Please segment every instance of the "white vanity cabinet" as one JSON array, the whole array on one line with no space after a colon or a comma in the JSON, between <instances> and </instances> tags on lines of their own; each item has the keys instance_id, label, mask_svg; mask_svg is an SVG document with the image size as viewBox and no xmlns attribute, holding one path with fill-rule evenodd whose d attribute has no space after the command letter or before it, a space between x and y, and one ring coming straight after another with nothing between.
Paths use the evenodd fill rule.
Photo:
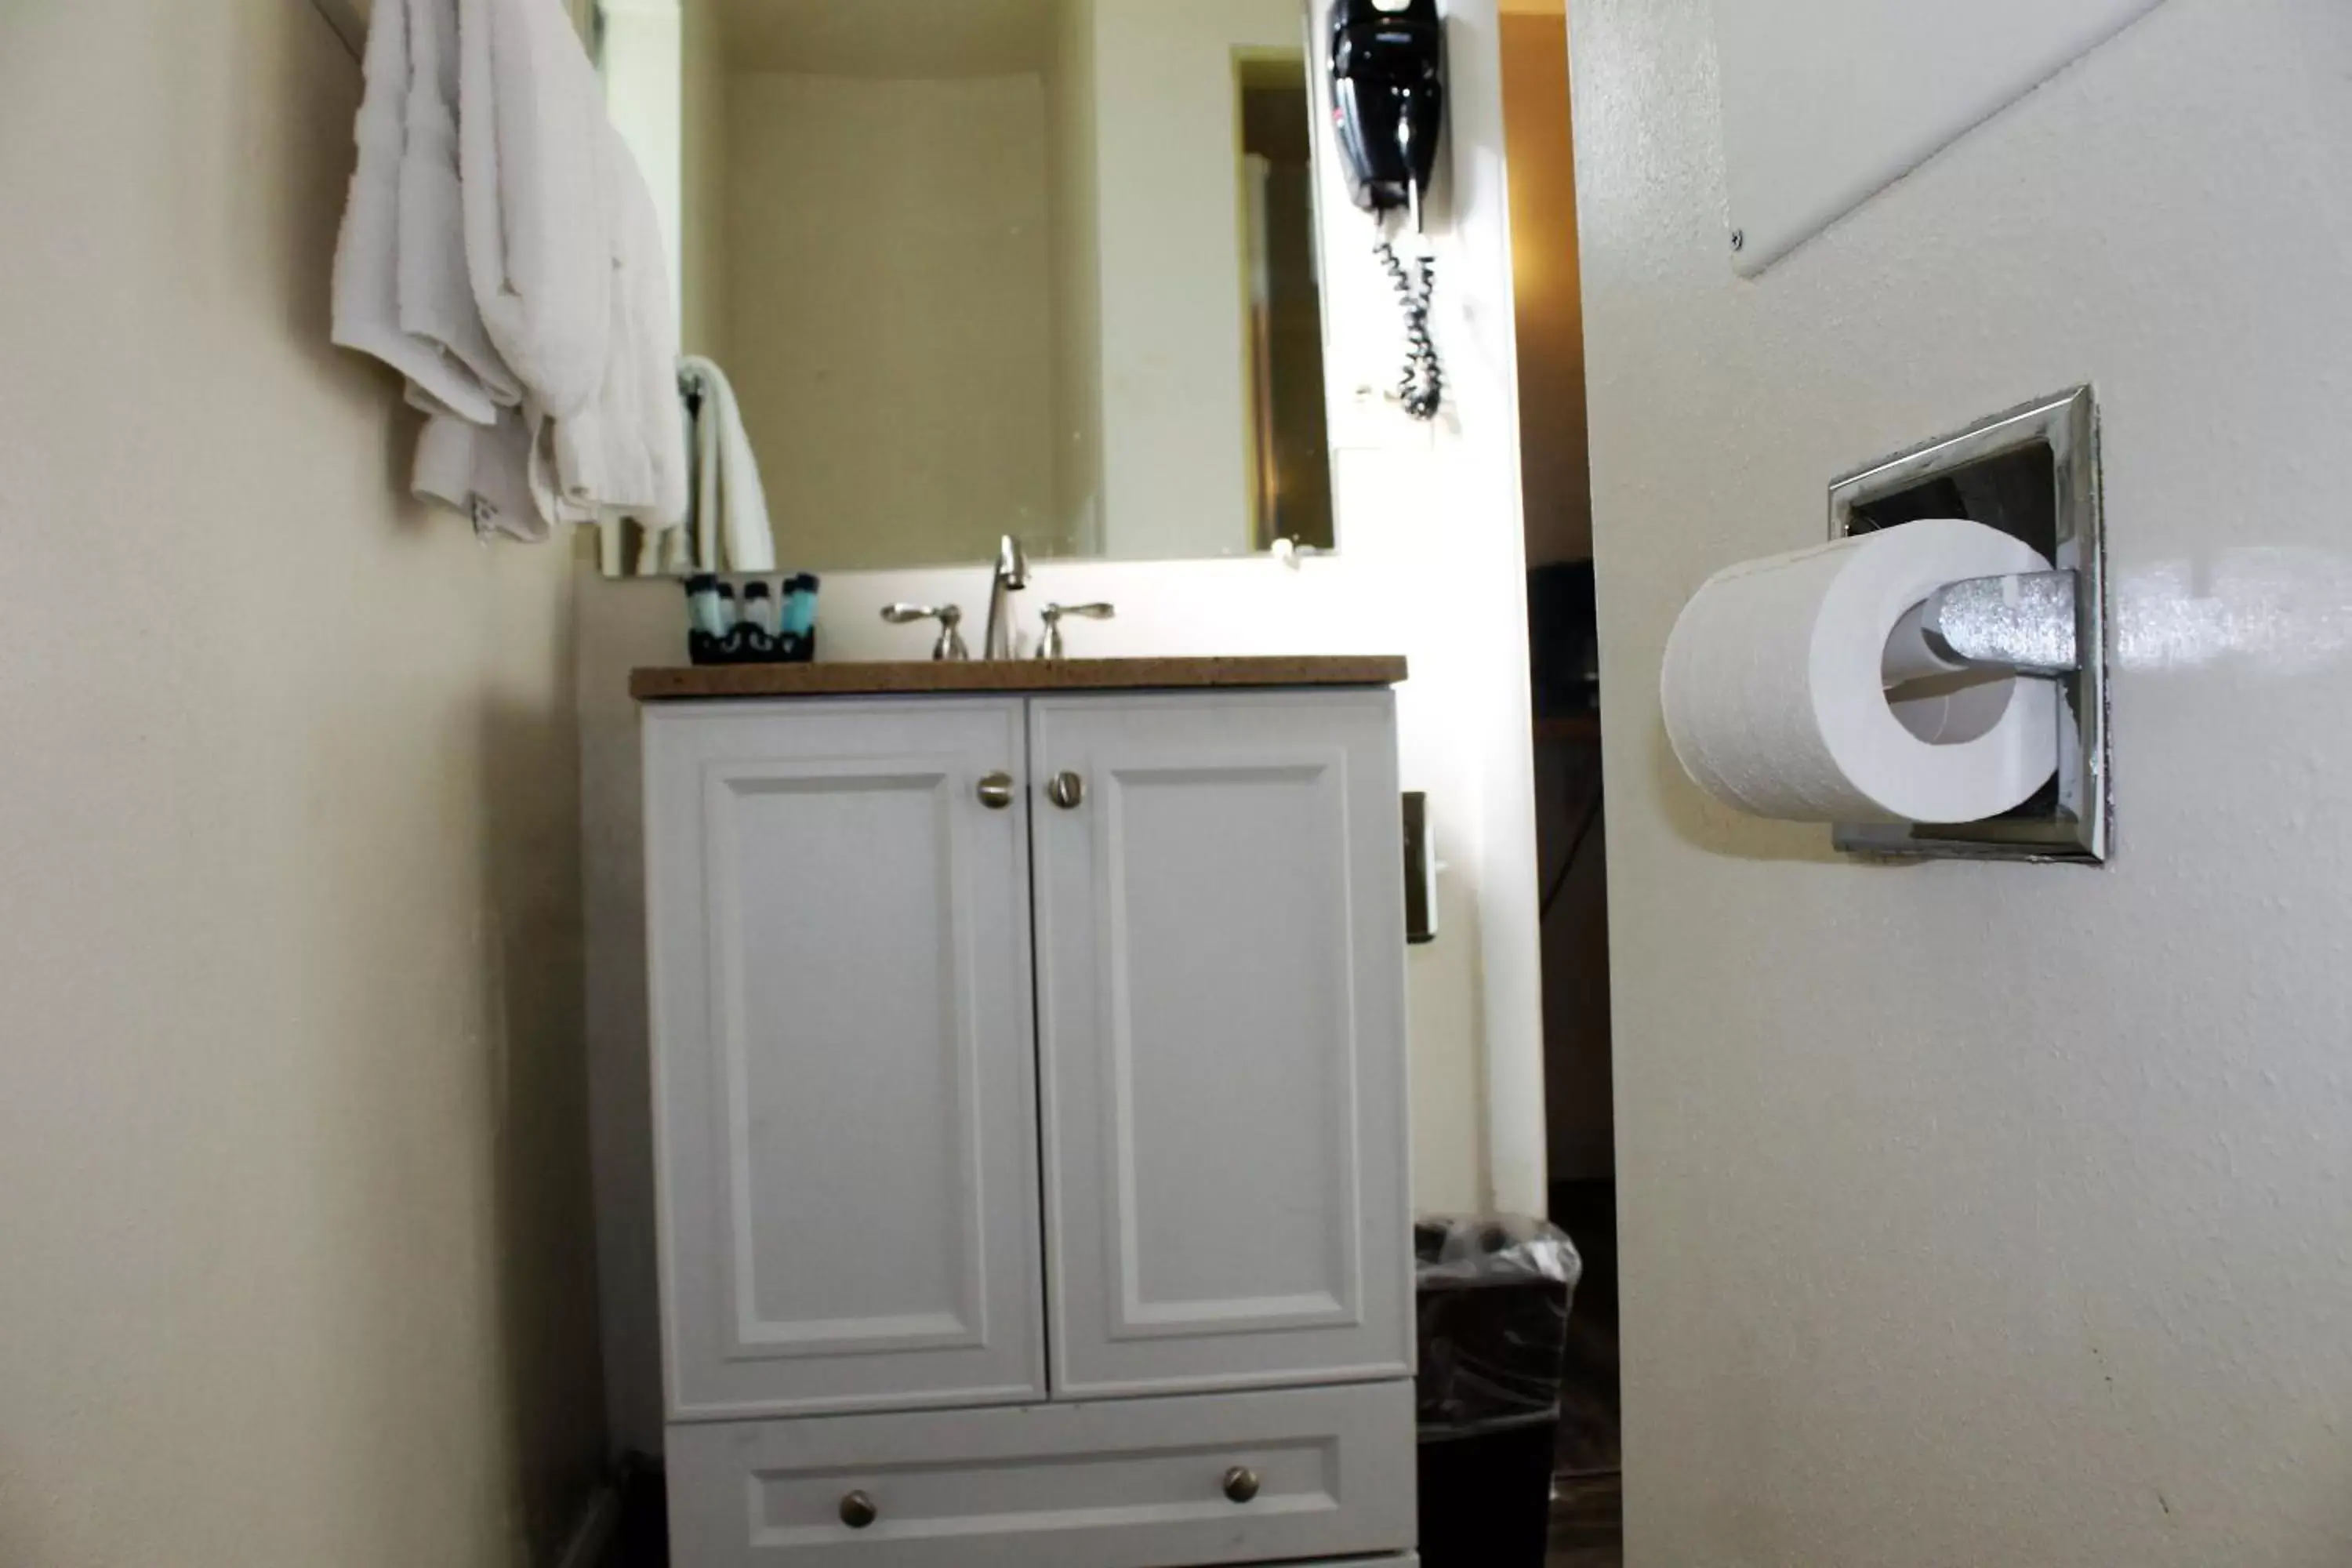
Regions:
<instances>
[{"instance_id":1,"label":"white vanity cabinet","mask_svg":"<svg viewBox=\"0 0 2352 1568\"><path fill-rule=\"evenodd\" d=\"M1141 1568L1402 1560L1415 1542L1402 870L1393 704L1385 661L1155 661L1160 677L1197 689L1094 690L1132 668L1049 665L1026 679L999 665L867 678L923 695L839 695L854 666L759 672L768 694L711 700L683 672L655 672L645 723L651 974L673 1540L677 1568Z\"/></svg>"}]
</instances>

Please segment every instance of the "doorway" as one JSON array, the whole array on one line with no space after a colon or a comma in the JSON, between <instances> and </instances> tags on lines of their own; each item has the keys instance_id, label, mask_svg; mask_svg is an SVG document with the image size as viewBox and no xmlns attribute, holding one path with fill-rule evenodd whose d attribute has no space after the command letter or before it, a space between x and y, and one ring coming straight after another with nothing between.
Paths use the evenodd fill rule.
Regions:
<instances>
[{"instance_id":1,"label":"doorway","mask_svg":"<svg viewBox=\"0 0 2352 1568\"><path fill-rule=\"evenodd\" d=\"M1591 515L1566 0L1508 0L1500 22L1513 231L1537 787L1550 1218L1571 1237L1586 1268L1571 1315L1555 1468L1552 1568L1612 1568L1622 1561L1614 1137L1608 983L1607 887Z\"/></svg>"}]
</instances>

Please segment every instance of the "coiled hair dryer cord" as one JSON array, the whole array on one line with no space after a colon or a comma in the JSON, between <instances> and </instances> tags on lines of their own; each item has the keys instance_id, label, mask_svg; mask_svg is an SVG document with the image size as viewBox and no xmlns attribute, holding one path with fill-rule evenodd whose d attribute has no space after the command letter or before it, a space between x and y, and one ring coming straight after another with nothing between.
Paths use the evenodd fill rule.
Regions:
<instances>
[{"instance_id":1,"label":"coiled hair dryer cord","mask_svg":"<svg viewBox=\"0 0 2352 1568\"><path fill-rule=\"evenodd\" d=\"M1417 271L1400 256L1391 238L1382 233L1375 251L1395 287L1404 313L1407 355L1396 393L1407 415L1421 422L1434 421L1443 406L1444 388L1444 371L1431 327L1435 268L1434 258L1425 254L1419 258Z\"/></svg>"}]
</instances>

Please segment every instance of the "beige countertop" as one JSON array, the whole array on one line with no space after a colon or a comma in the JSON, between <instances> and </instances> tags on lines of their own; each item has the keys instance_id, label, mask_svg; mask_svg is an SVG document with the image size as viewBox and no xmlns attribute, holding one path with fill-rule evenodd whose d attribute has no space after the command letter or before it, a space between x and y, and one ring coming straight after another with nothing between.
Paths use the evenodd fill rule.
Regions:
<instances>
[{"instance_id":1,"label":"beige countertop","mask_svg":"<svg viewBox=\"0 0 2352 1568\"><path fill-rule=\"evenodd\" d=\"M640 701L871 695L1244 689L1393 685L1408 679L1404 658L1382 656L1237 657L1000 661L835 663L640 668L631 676L631 695Z\"/></svg>"}]
</instances>

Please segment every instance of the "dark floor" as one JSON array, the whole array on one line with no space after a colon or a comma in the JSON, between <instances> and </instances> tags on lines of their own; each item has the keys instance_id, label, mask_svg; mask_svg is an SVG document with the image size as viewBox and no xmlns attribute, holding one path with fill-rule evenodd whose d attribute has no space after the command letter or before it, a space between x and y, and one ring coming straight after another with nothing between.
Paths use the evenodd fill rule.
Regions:
<instances>
[{"instance_id":1,"label":"dark floor","mask_svg":"<svg viewBox=\"0 0 2352 1568\"><path fill-rule=\"evenodd\" d=\"M1546 1568L1622 1568L1622 1479L1614 1472L1603 1475L1561 1479L1556 1486L1552 1508L1551 1540Z\"/></svg>"}]
</instances>

